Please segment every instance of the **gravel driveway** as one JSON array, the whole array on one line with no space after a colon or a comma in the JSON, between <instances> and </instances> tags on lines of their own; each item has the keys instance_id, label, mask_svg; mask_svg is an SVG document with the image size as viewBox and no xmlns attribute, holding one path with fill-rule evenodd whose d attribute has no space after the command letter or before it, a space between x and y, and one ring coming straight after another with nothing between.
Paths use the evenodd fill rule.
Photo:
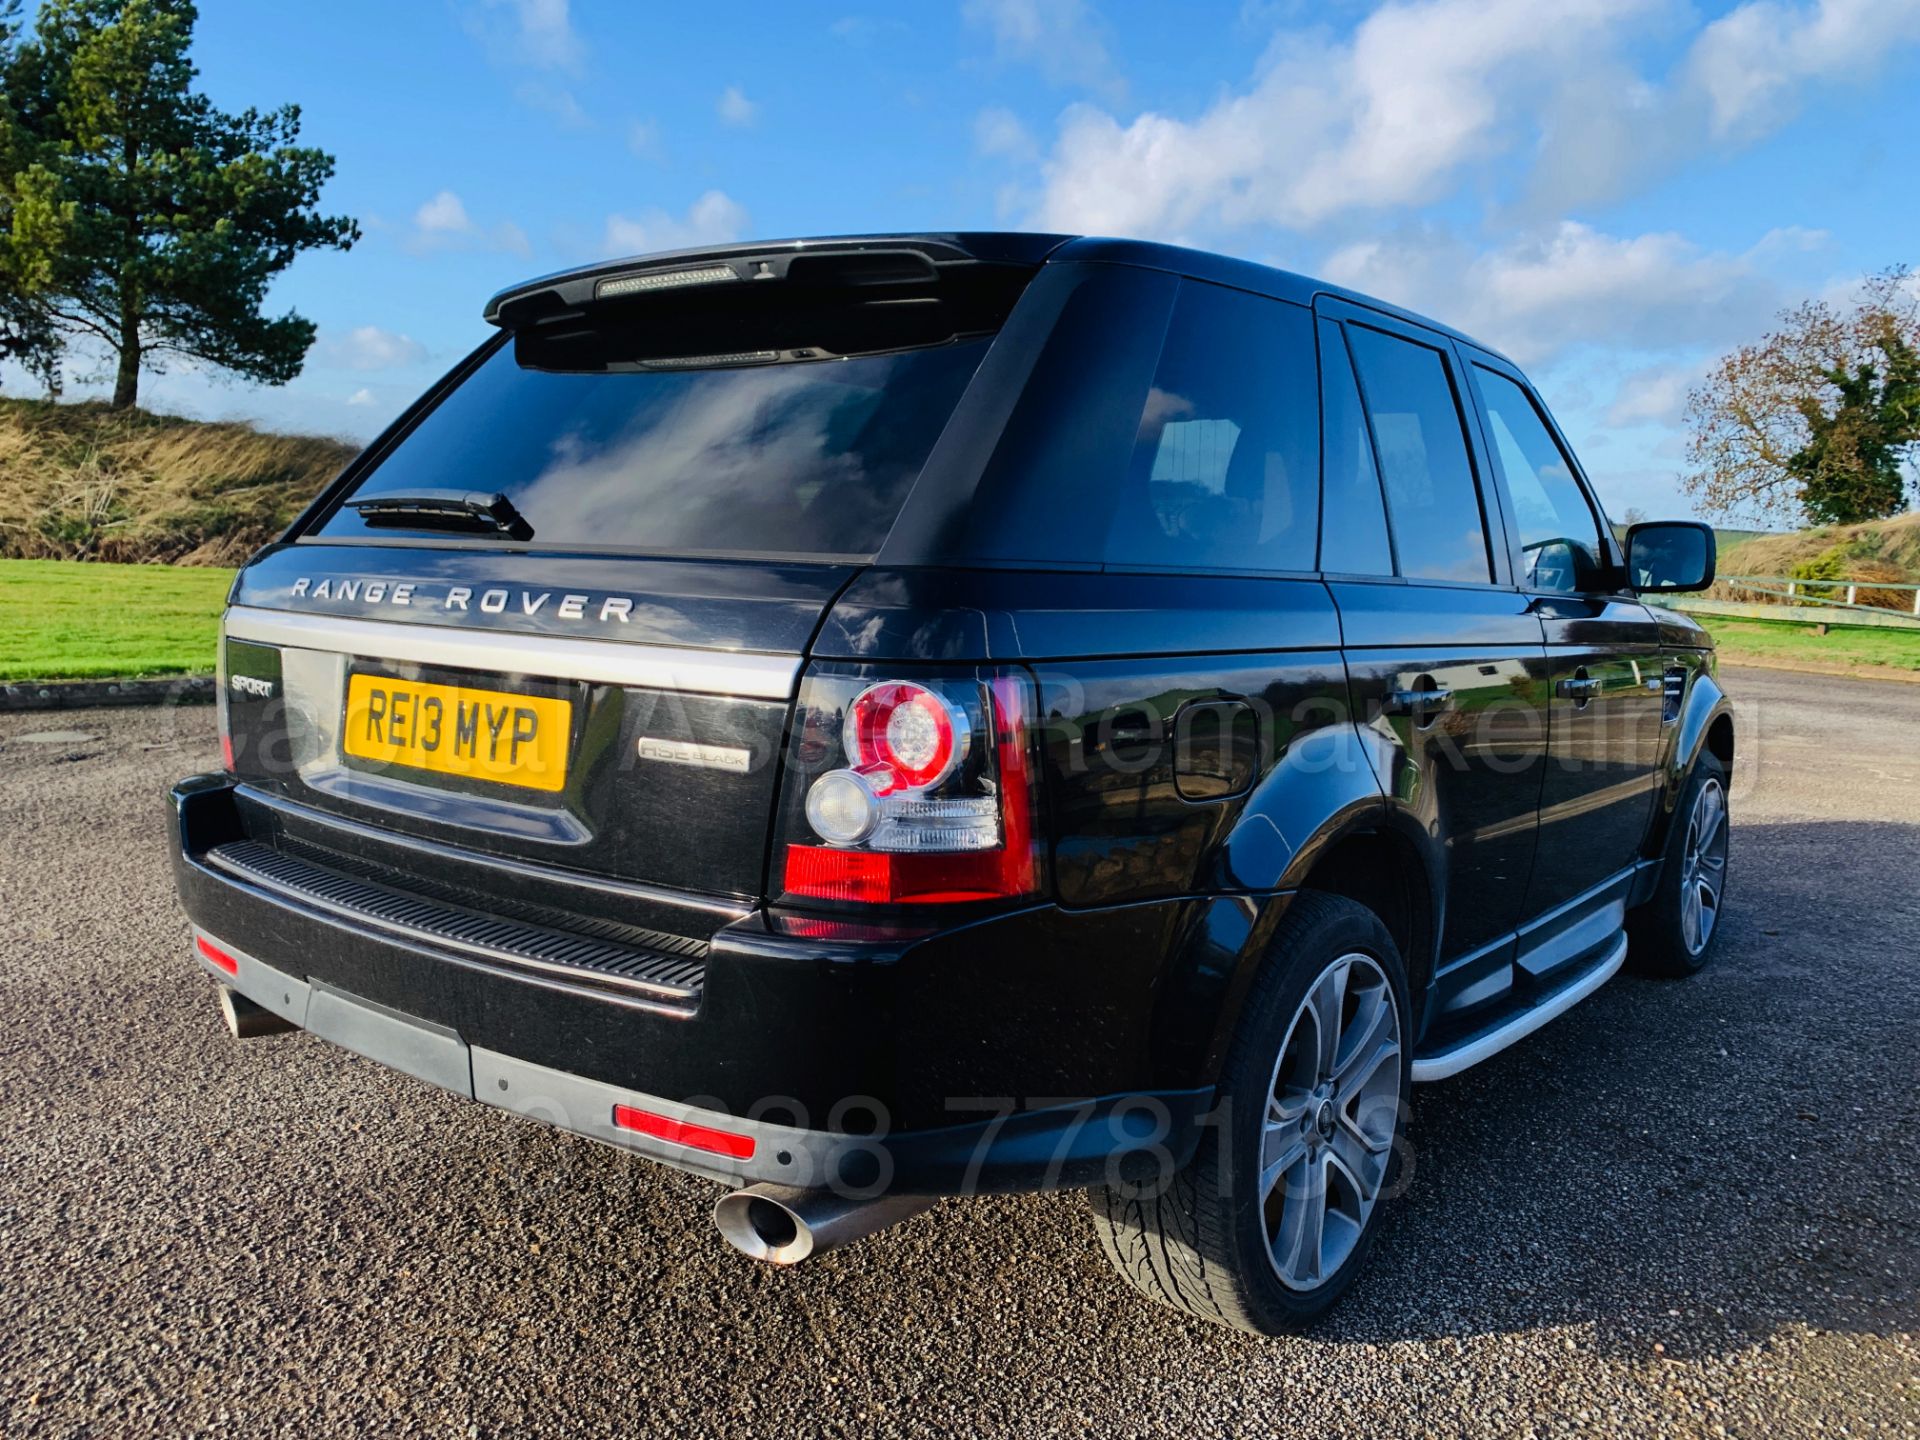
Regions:
<instances>
[{"instance_id":1,"label":"gravel driveway","mask_svg":"<svg viewBox=\"0 0 1920 1440\"><path fill-rule=\"evenodd\" d=\"M172 897L162 838L165 784L215 761L210 710L0 716L0 1436L734 1434L1195 1435L1920 1434L1920 1043L1920 688L1730 669L1744 712L1728 926L1715 967L1689 983L1620 978L1555 1025L1469 1074L1416 1093L1416 1169L1359 1287L1315 1337L1262 1343L1145 1306L1106 1271L1077 1194L947 1203L895 1230L787 1273L755 1266L727 1249L705 1220L715 1188L453 1098L301 1035L237 1044L227 1039Z\"/></svg>"}]
</instances>

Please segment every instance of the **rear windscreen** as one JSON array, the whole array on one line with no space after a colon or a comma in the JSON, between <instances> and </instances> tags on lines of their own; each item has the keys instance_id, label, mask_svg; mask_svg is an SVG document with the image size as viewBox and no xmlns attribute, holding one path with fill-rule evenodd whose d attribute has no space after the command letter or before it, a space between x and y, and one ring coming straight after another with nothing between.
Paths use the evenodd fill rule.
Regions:
<instances>
[{"instance_id":1,"label":"rear windscreen","mask_svg":"<svg viewBox=\"0 0 1920 1440\"><path fill-rule=\"evenodd\" d=\"M535 549L610 549L648 553L868 557L878 550L990 342L974 338L918 348L834 358L708 367L676 357L673 368L649 368L646 360L510 342L501 344L359 481L316 532L329 539L446 537L445 527L365 520L350 504L375 497L450 491L505 495L533 533L523 543Z\"/></svg>"}]
</instances>

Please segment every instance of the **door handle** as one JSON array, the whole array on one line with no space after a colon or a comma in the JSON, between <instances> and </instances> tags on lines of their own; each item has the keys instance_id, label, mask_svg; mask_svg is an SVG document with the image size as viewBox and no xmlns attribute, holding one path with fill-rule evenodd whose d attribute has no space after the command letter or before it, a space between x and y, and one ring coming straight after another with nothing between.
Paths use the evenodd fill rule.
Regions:
<instances>
[{"instance_id":1,"label":"door handle","mask_svg":"<svg viewBox=\"0 0 1920 1440\"><path fill-rule=\"evenodd\" d=\"M1589 676L1578 675L1559 681L1557 688L1559 694L1583 704L1601 692L1601 680Z\"/></svg>"},{"instance_id":2,"label":"door handle","mask_svg":"<svg viewBox=\"0 0 1920 1440\"><path fill-rule=\"evenodd\" d=\"M1453 692L1449 689L1436 688L1425 690L1397 690L1388 692L1386 699L1387 712L1393 714L1413 714L1437 712L1451 704Z\"/></svg>"}]
</instances>

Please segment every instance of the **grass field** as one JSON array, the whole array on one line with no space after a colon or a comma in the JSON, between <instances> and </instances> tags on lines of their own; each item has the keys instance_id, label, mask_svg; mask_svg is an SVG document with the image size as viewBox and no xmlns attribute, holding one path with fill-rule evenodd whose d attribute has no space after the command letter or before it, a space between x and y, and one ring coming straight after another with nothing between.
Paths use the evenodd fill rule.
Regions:
<instances>
[{"instance_id":1,"label":"grass field","mask_svg":"<svg viewBox=\"0 0 1920 1440\"><path fill-rule=\"evenodd\" d=\"M1884 668L1920 672L1920 627L1899 630L1863 627L1832 627L1827 635L1817 635L1811 626L1779 622L1699 616L1710 628L1722 659L1735 663L1805 664Z\"/></svg>"},{"instance_id":2,"label":"grass field","mask_svg":"<svg viewBox=\"0 0 1920 1440\"><path fill-rule=\"evenodd\" d=\"M233 572L220 568L77 563L65 561L0 559L0 681L31 679L78 679L209 672L213 671L219 617Z\"/></svg>"}]
</instances>

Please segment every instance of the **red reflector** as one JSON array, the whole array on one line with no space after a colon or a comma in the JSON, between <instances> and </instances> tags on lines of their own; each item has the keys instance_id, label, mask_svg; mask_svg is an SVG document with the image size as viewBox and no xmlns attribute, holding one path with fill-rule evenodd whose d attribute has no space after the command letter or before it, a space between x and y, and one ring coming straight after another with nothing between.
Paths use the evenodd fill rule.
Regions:
<instances>
[{"instance_id":1,"label":"red reflector","mask_svg":"<svg viewBox=\"0 0 1920 1440\"><path fill-rule=\"evenodd\" d=\"M1031 858L1024 851L1016 857L1003 849L953 854L850 851L791 843L787 851L783 885L788 895L857 903L955 903L1024 894L1030 887Z\"/></svg>"},{"instance_id":2,"label":"red reflector","mask_svg":"<svg viewBox=\"0 0 1920 1440\"><path fill-rule=\"evenodd\" d=\"M218 968L231 975L237 975L238 963L236 959L212 943L204 935L196 938L196 947L200 955Z\"/></svg>"},{"instance_id":3,"label":"red reflector","mask_svg":"<svg viewBox=\"0 0 1920 1440\"><path fill-rule=\"evenodd\" d=\"M223 732L220 736L220 741L222 752L223 769L231 774L235 768L234 745L231 735Z\"/></svg>"},{"instance_id":4,"label":"red reflector","mask_svg":"<svg viewBox=\"0 0 1920 1440\"><path fill-rule=\"evenodd\" d=\"M737 1159L750 1159L755 1152L756 1143L753 1137L680 1121L625 1105L615 1105L612 1116L615 1126L676 1144Z\"/></svg>"}]
</instances>

